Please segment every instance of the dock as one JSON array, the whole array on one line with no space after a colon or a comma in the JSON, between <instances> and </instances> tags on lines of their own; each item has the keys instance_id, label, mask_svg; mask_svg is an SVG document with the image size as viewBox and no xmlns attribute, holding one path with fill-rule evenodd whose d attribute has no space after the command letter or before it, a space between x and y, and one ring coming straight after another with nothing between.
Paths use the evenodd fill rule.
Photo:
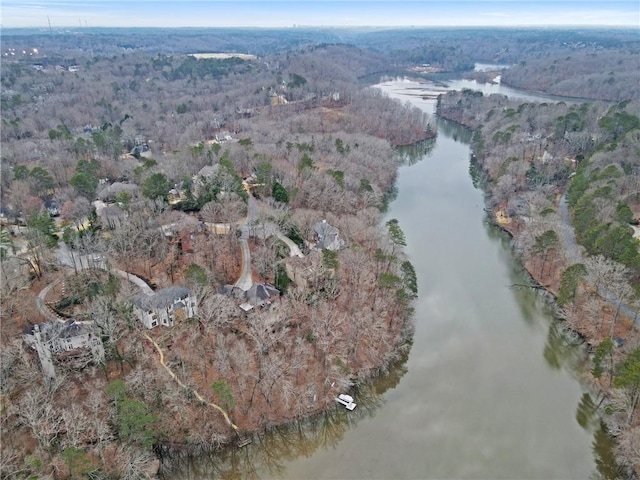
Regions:
<instances>
[{"instance_id":1,"label":"dock","mask_svg":"<svg viewBox=\"0 0 640 480\"><path fill-rule=\"evenodd\" d=\"M252 438L250 437L246 437L244 438L239 438L236 443L237 447L240 448L244 447L252 443Z\"/></svg>"}]
</instances>

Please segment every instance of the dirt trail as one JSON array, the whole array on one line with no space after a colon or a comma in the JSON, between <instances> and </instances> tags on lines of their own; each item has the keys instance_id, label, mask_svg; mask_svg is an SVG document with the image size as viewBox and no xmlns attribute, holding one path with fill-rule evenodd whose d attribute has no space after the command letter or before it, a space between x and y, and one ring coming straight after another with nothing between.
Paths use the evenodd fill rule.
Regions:
<instances>
[{"instance_id":1,"label":"dirt trail","mask_svg":"<svg viewBox=\"0 0 640 480\"><path fill-rule=\"evenodd\" d=\"M149 335L145 333L145 337L154 345L158 352L160 356L160 363L175 381L182 387L186 389L187 387L175 374L166 364L164 358L164 354L161 348ZM231 420L229 416L226 411L216 404L207 401L200 395L198 391L193 390L195 397L200 401L218 410L224 417L227 423L237 432L238 428Z\"/></svg>"}]
</instances>

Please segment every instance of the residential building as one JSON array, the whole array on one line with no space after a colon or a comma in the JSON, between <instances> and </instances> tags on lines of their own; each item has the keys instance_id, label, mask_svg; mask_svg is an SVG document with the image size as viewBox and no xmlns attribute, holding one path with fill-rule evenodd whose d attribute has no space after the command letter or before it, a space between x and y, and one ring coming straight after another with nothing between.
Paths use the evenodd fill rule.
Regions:
<instances>
[{"instance_id":1,"label":"residential building","mask_svg":"<svg viewBox=\"0 0 640 480\"><path fill-rule=\"evenodd\" d=\"M51 217L56 217L60 215L60 209L56 200L54 199L49 199L44 202L44 206L45 208L48 212Z\"/></svg>"},{"instance_id":2,"label":"residential building","mask_svg":"<svg viewBox=\"0 0 640 480\"><path fill-rule=\"evenodd\" d=\"M321 264L322 254L318 251L312 251L305 257L292 256L284 259L285 270L288 277L297 287L304 290L308 288L314 281L318 275L319 270L319 265Z\"/></svg>"},{"instance_id":3,"label":"residential building","mask_svg":"<svg viewBox=\"0 0 640 480\"><path fill-rule=\"evenodd\" d=\"M134 313L139 320L149 329L153 328L159 325L172 326L189 318L194 318L197 314L197 303L195 298L187 288L179 286L173 286L155 292L151 295L144 294L140 294L133 298L134 309Z\"/></svg>"},{"instance_id":4,"label":"residential building","mask_svg":"<svg viewBox=\"0 0 640 480\"><path fill-rule=\"evenodd\" d=\"M124 193L128 194L131 198L135 198L139 195L140 187L133 183L115 182L98 191L97 196L98 199L104 202L114 202L119 195Z\"/></svg>"},{"instance_id":5,"label":"residential building","mask_svg":"<svg viewBox=\"0 0 640 480\"><path fill-rule=\"evenodd\" d=\"M280 291L275 286L265 283L254 283L250 289L246 293L247 303L254 306L258 306L263 307L269 305L280 296Z\"/></svg>"},{"instance_id":6,"label":"residential building","mask_svg":"<svg viewBox=\"0 0 640 480\"><path fill-rule=\"evenodd\" d=\"M104 361L104 348L100 336L96 333L94 325L88 322L81 322L71 319L65 322L61 321L55 321L30 326L24 333L23 337L24 341L37 351L45 376L55 378L55 370L54 363L65 362L82 366L89 362L100 363Z\"/></svg>"},{"instance_id":7,"label":"residential building","mask_svg":"<svg viewBox=\"0 0 640 480\"><path fill-rule=\"evenodd\" d=\"M344 240L339 238L339 230L327 223L327 222L324 218L322 221L315 224L312 228L317 237L314 249L322 250L326 249L329 250L336 251L344 247Z\"/></svg>"}]
</instances>

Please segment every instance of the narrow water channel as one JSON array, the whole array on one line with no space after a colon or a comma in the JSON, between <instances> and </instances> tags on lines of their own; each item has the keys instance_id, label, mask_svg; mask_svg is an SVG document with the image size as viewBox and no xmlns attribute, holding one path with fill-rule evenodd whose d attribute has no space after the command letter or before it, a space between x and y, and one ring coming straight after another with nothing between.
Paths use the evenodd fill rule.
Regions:
<instances>
[{"instance_id":1,"label":"narrow water channel","mask_svg":"<svg viewBox=\"0 0 640 480\"><path fill-rule=\"evenodd\" d=\"M337 409L307 423L271 431L243 450L232 449L185 465L181 475L171 478L221 478L360 479L454 478L493 479L588 479L596 470L606 474L605 443L592 414L588 399L576 378L585 361L583 350L557 328L542 297L532 289L512 287L527 281L510 250L508 238L486 222L482 191L474 187L469 171L469 131L439 120L437 140L416 157L399 171L397 198L390 204L388 218L397 218L407 238L407 254L417 270L420 291L415 313L416 330L411 350L391 373L356 393L358 406L353 412ZM390 82L380 88L430 111L434 103L401 93L407 85Z\"/></svg>"}]
</instances>

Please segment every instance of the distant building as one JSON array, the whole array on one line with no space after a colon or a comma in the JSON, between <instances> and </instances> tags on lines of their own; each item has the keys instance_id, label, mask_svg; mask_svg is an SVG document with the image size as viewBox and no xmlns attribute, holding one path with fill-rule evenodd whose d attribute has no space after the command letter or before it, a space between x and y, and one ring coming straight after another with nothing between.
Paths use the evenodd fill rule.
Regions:
<instances>
[{"instance_id":1,"label":"distant building","mask_svg":"<svg viewBox=\"0 0 640 480\"><path fill-rule=\"evenodd\" d=\"M288 103L284 95L274 93L273 91L270 96L270 102L272 106L284 105Z\"/></svg>"},{"instance_id":2,"label":"distant building","mask_svg":"<svg viewBox=\"0 0 640 480\"><path fill-rule=\"evenodd\" d=\"M44 206L48 212L51 217L56 217L60 215L60 209L56 200L54 199L49 199L44 202Z\"/></svg>"},{"instance_id":3,"label":"distant building","mask_svg":"<svg viewBox=\"0 0 640 480\"><path fill-rule=\"evenodd\" d=\"M137 155L142 155L142 154L147 152L150 150L148 145L146 144L139 144L132 148L130 152L130 155L136 156Z\"/></svg>"},{"instance_id":4,"label":"distant building","mask_svg":"<svg viewBox=\"0 0 640 480\"><path fill-rule=\"evenodd\" d=\"M102 341L95 331L95 327L90 323L80 323L71 319L65 322L57 321L33 325L24 332L23 339L37 351L45 375L51 378L55 377L54 363L64 362L82 366L90 362L99 363L104 362L104 349Z\"/></svg>"},{"instance_id":5,"label":"distant building","mask_svg":"<svg viewBox=\"0 0 640 480\"><path fill-rule=\"evenodd\" d=\"M312 228L317 237L314 249L322 250L326 249L329 250L336 251L340 249L344 246L344 241L339 238L339 230L329 224L323 219L322 221L315 224Z\"/></svg>"},{"instance_id":6,"label":"distant building","mask_svg":"<svg viewBox=\"0 0 640 480\"><path fill-rule=\"evenodd\" d=\"M139 193L140 189L138 185L133 183L115 182L107 186L98 191L97 198L105 202L111 202L115 200L118 195L125 193L129 195L133 198L137 197Z\"/></svg>"},{"instance_id":7,"label":"distant building","mask_svg":"<svg viewBox=\"0 0 640 480\"><path fill-rule=\"evenodd\" d=\"M192 177L192 194L196 197L203 193L204 189L208 182L212 179L217 175L220 167L217 163L213 165L207 165L202 168L197 174Z\"/></svg>"},{"instance_id":8,"label":"distant building","mask_svg":"<svg viewBox=\"0 0 640 480\"><path fill-rule=\"evenodd\" d=\"M153 328L159 325L172 326L189 318L194 318L197 314L197 303L190 290L184 287L174 286L157 291L152 295L140 294L133 298L134 309L134 313L139 320L149 329Z\"/></svg>"},{"instance_id":9,"label":"distant building","mask_svg":"<svg viewBox=\"0 0 640 480\"><path fill-rule=\"evenodd\" d=\"M231 133L227 131L221 131L215 134L215 141L219 143L223 143L232 141L233 137Z\"/></svg>"}]
</instances>

